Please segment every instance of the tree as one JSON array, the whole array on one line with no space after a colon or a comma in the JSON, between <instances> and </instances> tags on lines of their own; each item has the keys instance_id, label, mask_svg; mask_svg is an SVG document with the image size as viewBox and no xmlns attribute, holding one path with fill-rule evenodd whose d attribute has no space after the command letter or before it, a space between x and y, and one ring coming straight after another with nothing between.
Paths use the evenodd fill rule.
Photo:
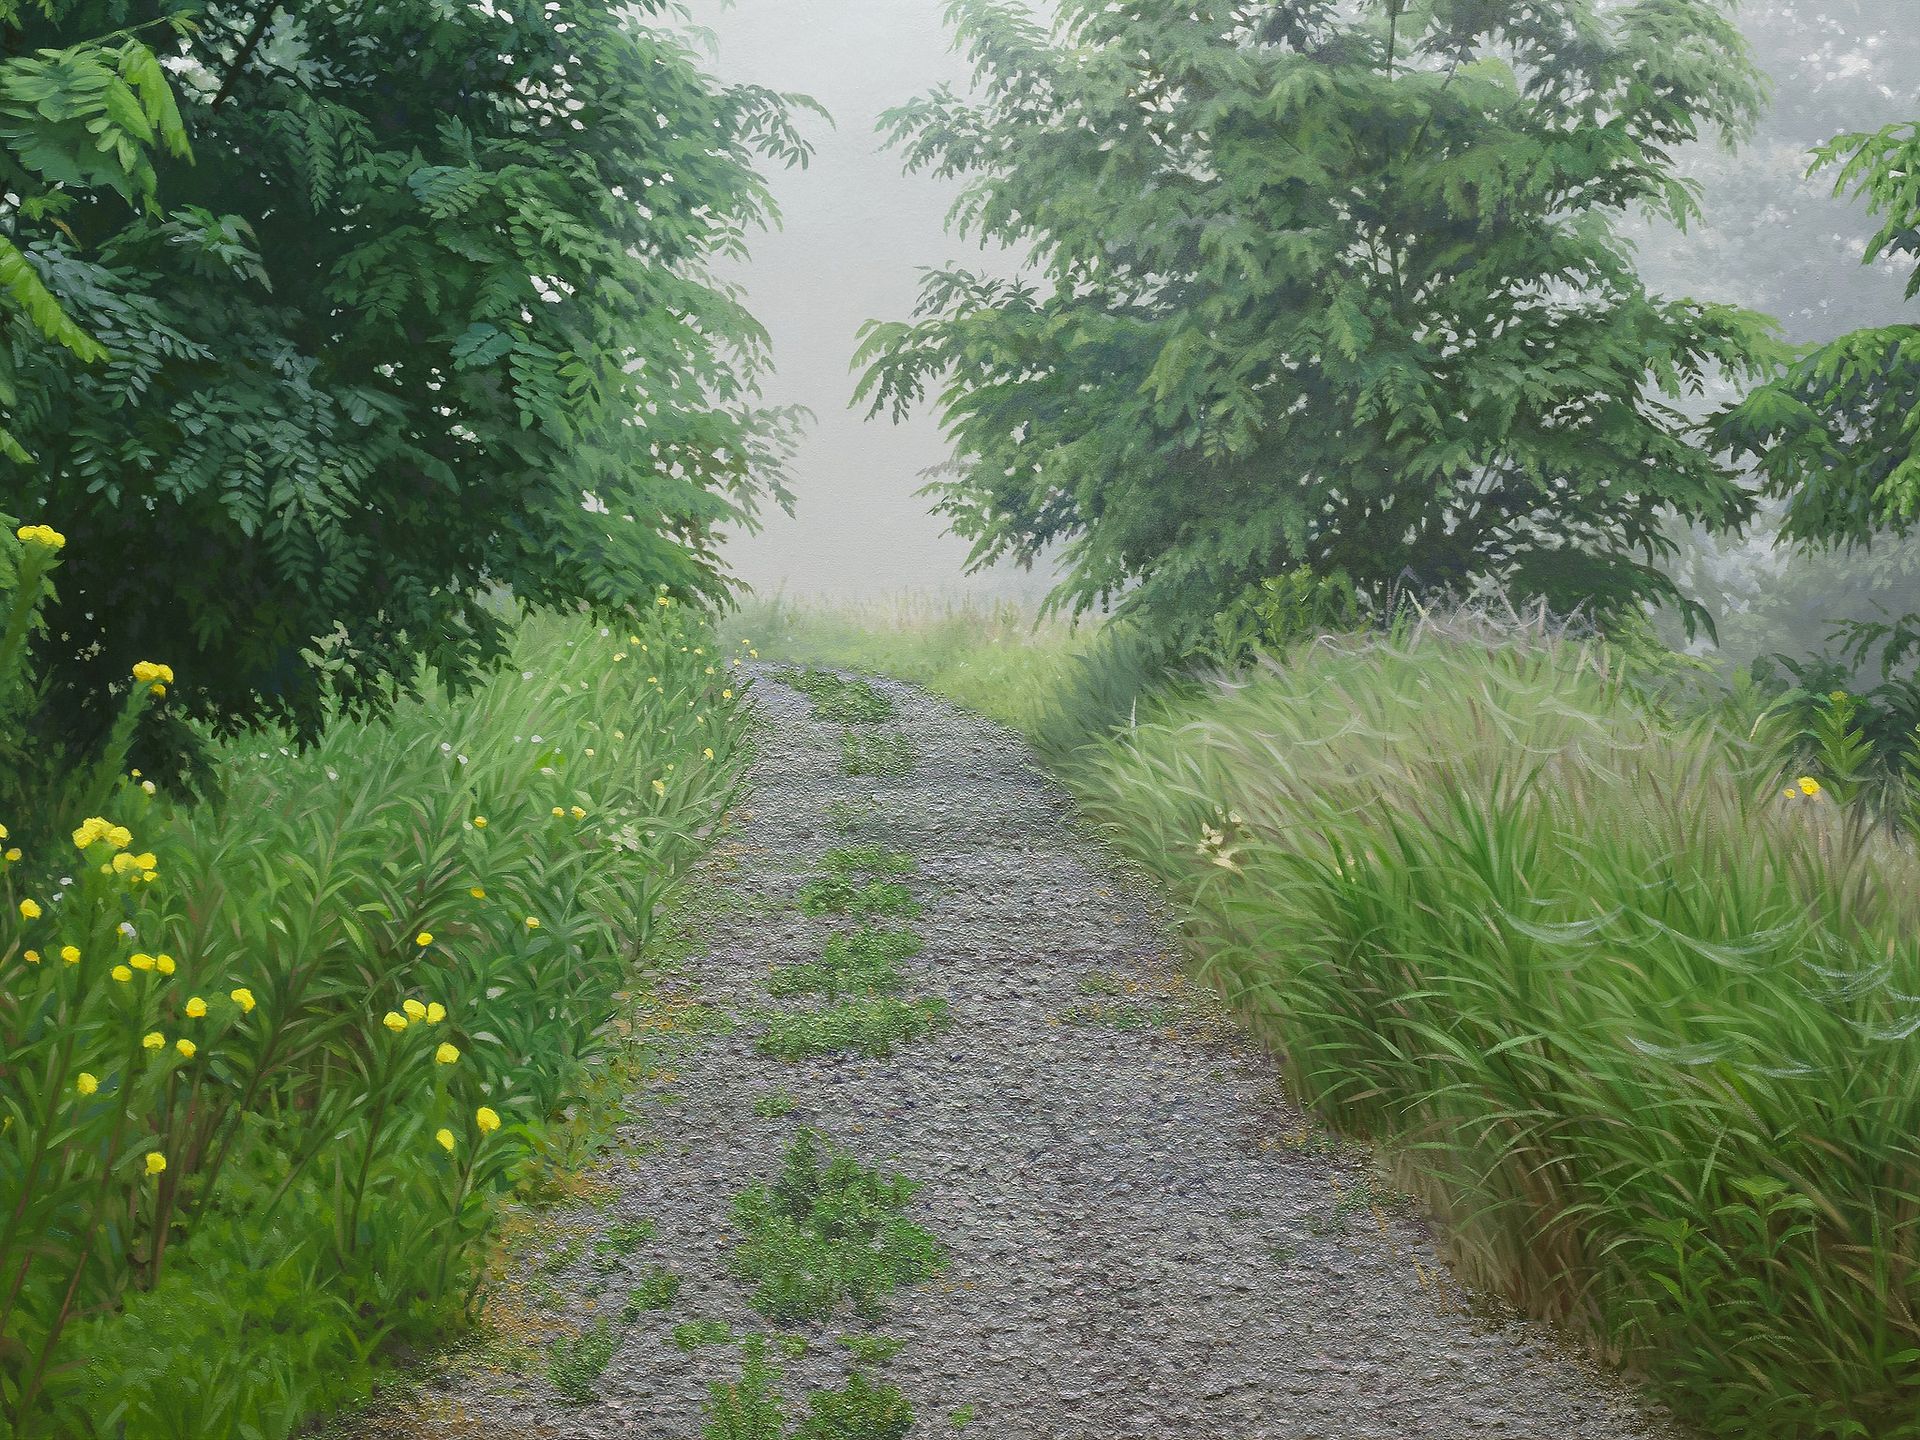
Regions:
<instances>
[{"instance_id":1,"label":"tree","mask_svg":"<svg viewBox=\"0 0 1920 1440\"><path fill-rule=\"evenodd\" d=\"M976 67L978 101L939 91L890 114L884 124L912 167L972 178L955 216L964 233L1030 251L1039 273L1008 282L950 269L927 275L915 321L866 328L859 395L899 415L938 385L938 405L956 443L959 478L933 489L978 563L1063 545L1067 571L1053 602L1081 611L1111 593L1186 637L1243 585L1304 566L1347 573L1374 600L1404 571L1435 587L1494 581L1519 595L1611 614L1676 592L1658 565L1671 512L1734 525L1751 507L1735 473L1713 455L1681 403L1715 373L1757 374L1775 347L1766 321L1745 311L1648 294L1613 226L1632 210L1687 222L1694 193L1671 172L1673 149L1704 132L1733 141L1757 115L1761 84L1718 0L1522 3L1511 0L1205 0L1183 7L1064 0L1052 33L1007 0L957 0L948 12Z\"/></svg>"},{"instance_id":2,"label":"tree","mask_svg":"<svg viewBox=\"0 0 1920 1440\"><path fill-rule=\"evenodd\" d=\"M168 57L195 161L159 167L160 216L102 192L73 199L60 232L24 249L34 269L108 354L100 364L16 346L18 455L0 483L0 504L67 532L66 565L40 657L52 670L51 714L70 727L138 659L166 660L179 677L172 704L225 728L275 720L311 733L331 705L376 710L428 660L457 686L503 652L494 587L533 603L620 607L663 586L686 601L717 602L727 594L715 533L786 497L778 469L789 416L756 405L753 377L765 358L765 334L705 266L773 217L757 160L805 161L788 97L714 81L666 27L667 1L554 0L513 8L416 0L254 0L198 6L196 24ZM96 0L13 16L13 46L48 47L104 19L141 22L166 8L137 0Z\"/></svg>"}]
</instances>

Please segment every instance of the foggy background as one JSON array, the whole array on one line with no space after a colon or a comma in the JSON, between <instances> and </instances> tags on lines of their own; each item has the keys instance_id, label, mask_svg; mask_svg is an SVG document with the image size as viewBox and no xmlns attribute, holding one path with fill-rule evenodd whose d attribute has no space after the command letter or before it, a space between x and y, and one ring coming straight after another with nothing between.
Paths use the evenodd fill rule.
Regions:
<instances>
[{"instance_id":1,"label":"foggy background","mask_svg":"<svg viewBox=\"0 0 1920 1440\"><path fill-rule=\"evenodd\" d=\"M1047 579L1010 568L963 579L966 544L948 535L915 492L948 453L935 420L924 412L902 427L850 409L854 336L865 320L909 317L920 267L953 261L1010 273L1015 263L946 236L942 222L956 186L904 174L874 133L879 113L944 82L964 87L968 67L950 48L937 0L694 0L693 15L715 41L713 63L720 76L813 95L837 123L806 122L818 152L810 168L771 174L785 229L756 238L751 263L727 271L771 334L777 371L765 384L770 403L805 405L816 413L791 468L797 517L771 516L763 533L730 541L730 562L759 593L855 598L918 590L1039 596ZM1706 142L1680 157L1682 171L1702 184L1705 221L1686 235L1628 225L1656 290L1745 305L1778 316L1793 341L1820 341L1857 327L1920 319L1920 305L1905 304L1896 268L1858 263L1876 226L1860 203L1831 197L1831 176L1804 178L1810 148L1838 133L1920 118L1920 0L1746 0L1741 22L1777 92L1758 136L1734 155ZM1788 563L1763 528L1740 543L1695 542L1678 570L1720 618L1728 652L1792 640L1817 646L1827 612L1864 613L1878 600L1920 610L1920 568L1912 541L1855 555Z\"/></svg>"}]
</instances>

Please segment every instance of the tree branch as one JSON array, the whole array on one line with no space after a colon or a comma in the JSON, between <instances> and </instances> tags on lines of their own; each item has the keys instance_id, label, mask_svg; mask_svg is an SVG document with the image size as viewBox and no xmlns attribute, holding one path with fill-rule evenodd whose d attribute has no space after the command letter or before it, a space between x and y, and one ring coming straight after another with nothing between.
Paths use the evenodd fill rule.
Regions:
<instances>
[{"instance_id":1,"label":"tree branch","mask_svg":"<svg viewBox=\"0 0 1920 1440\"><path fill-rule=\"evenodd\" d=\"M230 96L242 71L258 49L280 7L276 0L269 0L262 7L233 61L227 70L209 108L209 114L216 114L221 106Z\"/></svg>"}]
</instances>

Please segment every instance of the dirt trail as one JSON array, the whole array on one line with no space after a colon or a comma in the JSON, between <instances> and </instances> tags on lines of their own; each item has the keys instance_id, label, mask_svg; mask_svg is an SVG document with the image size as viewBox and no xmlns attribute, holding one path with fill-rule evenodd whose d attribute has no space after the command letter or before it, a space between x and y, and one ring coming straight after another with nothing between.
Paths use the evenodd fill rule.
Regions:
<instances>
[{"instance_id":1,"label":"dirt trail","mask_svg":"<svg viewBox=\"0 0 1920 1440\"><path fill-rule=\"evenodd\" d=\"M963 1433L967 1440L1443 1440L1653 1440L1671 1433L1650 1408L1557 1350L1541 1329L1471 1317L1416 1222L1390 1214L1361 1161L1318 1139L1278 1091L1273 1066L1183 984L1151 906L1125 891L1074 823L1070 803L1009 734L908 687L880 681L919 757L905 776L844 775L838 725L817 722L805 697L763 677L753 694L765 727L753 788L716 883L731 889L688 968L700 1001L740 1017L730 1033L707 1035L674 1062L669 1104L646 1104L609 1169L603 1203L561 1209L553 1218L575 1244L550 1243L527 1261L551 1312L573 1327L618 1310L625 1290L655 1265L682 1277L674 1306L618 1326L619 1345L585 1405L568 1404L539 1369L517 1376L458 1366L427 1401L361 1434L696 1440L710 1384L740 1375L737 1345L675 1346L672 1329L698 1318L808 1338L806 1354L779 1356L786 1395L842 1383L850 1365L839 1335L878 1332L906 1342L870 1375L900 1387L916 1409L915 1437ZM730 1201L745 1184L774 1176L800 1124L813 1125L869 1163L925 1183L911 1215L952 1250L946 1275L896 1292L883 1320L773 1326L746 1306L752 1287L728 1273ZM836 917L805 918L793 902L829 847L862 841L913 855L925 951L906 962L915 994L945 997L955 1023L880 1060L820 1058L789 1064L755 1054L756 1016L797 1004L766 992L773 966L815 958ZM658 1231L629 1254L595 1256L591 1237L643 1219ZM787 1116L755 1115L754 1101L781 1089L797 1103Z\"/></svg>"}]
</instances>

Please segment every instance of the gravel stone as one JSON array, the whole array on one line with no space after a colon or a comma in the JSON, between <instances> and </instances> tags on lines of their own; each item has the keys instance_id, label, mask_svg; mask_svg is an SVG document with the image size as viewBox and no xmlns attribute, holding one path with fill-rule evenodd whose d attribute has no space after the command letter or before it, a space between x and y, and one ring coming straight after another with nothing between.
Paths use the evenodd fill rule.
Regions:
<instances>
[{"instance_id":1,"label":"gravel stone","mask_svg":"<svg viewBox=\"0 0 1920 1440\"><path fill-rule=\"evenodd\" d=\"M665 1264L683 1277L677 1303L628 1327L590 1405L569 1406L544 1378L459 1369L446 1417L423 1430L386 1416L357 1433L593 1440L697 1440L710 1382L738 1377L737 1346L674 1347L671 1328L695 1317L810 1338L805 1357L777 1356L793 1411L808 1388L841 1384L851 1364L836 1336L869 1331L909 1342L871 1374L901 1387L917 1410L916 1437L964 1433L969 1440L1675 1440L1661 1410L1563 1348L1545 1327L1471 1312L1417 1219L1366 1212L1339 1222L1341 1195L1365 1174L1365 1162L1337 1146L1286 1144L1307 1122L1282 1094L1273 1062L1182 981L1163 915L1123 878L1016 736L901 683L881 681L920 757L909 776L844 776L837 726L814 721L809 702L759 668L752 700L765 729L752 783L730 838L735 868L710 874L749 903L721 910L692 966L704 999L744 1020L674 1062L676 1104L652 1105L608 1170L618 1204L555 1217L590 1236L618 1217L653 1219L660 1231L609 1277L593 1269L591 1247L552 1280L580 1307L598 1285L604 1314L648 1266ZM730 1200L745 1184L774 1175L799 1124L814 1125L870 1163L924 1183L911 1215L952 1250L948 1274L895 1293L882 1321L770 1326L746 1306L750 1288L728 1274ZM825 1059L790 1065L755 1055L752 1016L780 1006L764 990L773 966L814 958L836 917L803 918L790 905L829 847L864 840L915 854L925 950L905 962L909 996L943 996L956 1023L885 1060ZM1084 1012L1099 1005L1167 1006L1173 1023L1123 1028ZM789 1117L755 1118L752 1099L778 1086L799 1101ZM861 805L865 820L852 838L833 829L826 808L836 799ZM947 1417L969 1404L976 1418L960 1432Z\"/></svg>"}]
</instances>

